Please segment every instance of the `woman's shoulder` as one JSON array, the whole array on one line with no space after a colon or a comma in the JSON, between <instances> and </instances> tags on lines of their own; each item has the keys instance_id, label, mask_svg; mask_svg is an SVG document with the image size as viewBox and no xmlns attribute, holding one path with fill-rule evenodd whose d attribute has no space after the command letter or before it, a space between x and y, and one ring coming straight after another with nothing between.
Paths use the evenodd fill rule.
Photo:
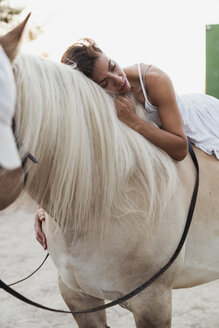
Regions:
<instances>
[{"instance_id":1,"label":"woman's shoulder","mask_svg":"<svg viewBox=\"0 0 219 328\"><path fill-rule=\"evenodd\" d=\"M142 77L146 68L147 70L147 68L152 65L150 65L142 63L140 63L140 67L139 64L134 64L130 66L123 68L123 70L128 78L129 79L135 80L139 79L139 72L138 65L139 67L141 71Z\"/></svg>"},{"instance_id":2,"label":"woman's shoulder","mask_svg":"<svg viewBox=\"0 0 219 328\"><path fill-rule=\"evenodd\" d=\"M138 65L140 65L141 70L144 70L147 66L151 66L150 65L143 63L139 63L135 64L128 66L124 68L123 69L126 74L134 74L138 75Z\"/></svg>"},{"instance_id":3,"label":"woman's shoulder","mask_svg":"<svg viewBox=\"0 0 219 328\"><path fill-rule=\"evenodd\" d=\"M149 75L156 79L168 77L168 75L163 71L159 68L153 65L144 63L139 63L139 64L135 64L124 68L123 69L126 74L127 75L134 76L138 76L138 65L140 64L140 68L142 75L144 74L145 70L147 70L147 75Z\"/></svg>"},{"instance_id":4,"label":"woman's shoulder","mask_svg":"<svg viewBox=\"0 0 219 328\"><path fill-rule=\"evenodd\" d=\"M128 77L129 75L132 76L137 75L137 64L133 64L135 65L128 66L124 68L123 69L123 70Z\"/></svg>"},{"instance_id":5,"label":"woman's shoulder","mask_svg":"<svg viewBox=\"0 0 219 328\"><path fill-rule=\"evenodd\" d=\"M171 84L171 80L168 75L168 74L163 71L163 70L153 65L150 65L147 70L147 79L146 77L147 82L147 86L150 87L151 85L152 89L154 87L165 85L169 85Z\"/></svg>"},{"instance_id":6,"label":"woman's shoulder","mask_svg":"<svg viewBox=\"0 0 219 328\"><path fill-rule=\"evenodd\" d=\"M169 77L164 71L157 67L153 65L149 65L141 62L140 66L141 74L143 78L143 81L147 90L148 99L156 97L163 89L165 93L171 86L171 81ZM129 81L139 81L139 75L138 64L134 64L123 69ZM145 70L146 72L146 77L145 74ZM154 95L155 92L155 97Z\"/></svg>"}]
</instances>

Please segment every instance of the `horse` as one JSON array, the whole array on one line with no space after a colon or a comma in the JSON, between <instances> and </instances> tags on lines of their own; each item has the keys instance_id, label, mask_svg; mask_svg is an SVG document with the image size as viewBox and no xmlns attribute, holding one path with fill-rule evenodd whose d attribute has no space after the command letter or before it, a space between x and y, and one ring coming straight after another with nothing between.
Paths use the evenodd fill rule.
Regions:
<instances>
[{"instance_id":1,"label":"horse","mask_svg":"<svg viewBox=\"0 0 219 328\"><path fill-rule=\"evenodd\" d=\"M15 134L19 142L21 159L29 151L38 159L38 165L27 162L28 178L24 189L33 199L45 209L49 215L43 226L47 239L49 253L57 269L60 292L71 312L103 305L106 300L113 300L126 294L154 275L163 266L168 262L177 246L183 232L195 181L195 168L189 155L181 162L175 161L139 134L118 120L114 104L114 99L99 86L71 67L45 58L19 53L13 64L17 93L15 121ZM215 157L206 154L194 147L200 169L200 185L196 207L191 227L183 248L173 265L155 282L137 295L120 305L132 312L137 328L171 328L172 289L191 287L219 279L219 209L218 205L219 187L217 180L219 176L219 165ZM79 328L108 327L105 311L74 316ZM16 42L9 41L6 34L0 41L9 57L11 51L16 52L18 42L23 32L26 20L14 32ZM136 103L136 111L142 118L147 119L143 107ZM10 50L6 47L10 42Z\"/></svg>"}]
</instances>

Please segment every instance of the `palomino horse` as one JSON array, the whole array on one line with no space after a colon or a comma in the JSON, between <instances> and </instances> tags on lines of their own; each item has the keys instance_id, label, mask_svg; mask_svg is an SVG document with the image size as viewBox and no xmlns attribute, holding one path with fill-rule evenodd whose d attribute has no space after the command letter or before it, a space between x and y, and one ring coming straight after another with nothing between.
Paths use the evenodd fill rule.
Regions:
<instances>
[{"instance_id":1,"label":"palomino horse","mask_svg":"<svg viewBox=\"0 0 219 328\"><path fill-rule=\"evenodd\" d=\"M21 157L29 150L38 160L38 166L29 163L28 171L29 175L25 189L34 200L47 210L50 216L44 226L49 252L59 272L59 285L62 296L71 311L94 307L103 304L105 300L113 300L136 288L156 273L169 260L178 244L184 228L195 179L195 169L189 155L181 162L176 162L137 133L118 120L113 103L113 99L96 84L71 67L42 58L28 55L19 55L14 65L15 78L17 86L16 134L22 145L20 151ZM151 286L121 305L133 313L137 328L171 328L171 294L173 288L183 288L205 283L219 278L219 209L218 205L219 187L219 164L215 157L211 157L199 150L195 149L200 164L200 188L193 222L184 247L174 264ZM101 311L96 313L74 316L80 328L107 327L105 312ZM140 116L145 116L142 107L135 106ZM7 46L7 34L3 41Z\"/></svg>"}]
</instances>

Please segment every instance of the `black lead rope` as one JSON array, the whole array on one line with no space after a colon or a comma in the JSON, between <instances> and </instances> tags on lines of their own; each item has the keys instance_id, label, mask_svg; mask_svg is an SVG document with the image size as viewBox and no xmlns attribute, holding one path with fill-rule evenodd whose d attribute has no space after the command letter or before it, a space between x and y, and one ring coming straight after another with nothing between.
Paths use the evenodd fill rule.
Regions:
<instances>
[{"instance_id":1,"label":"black lead rope","mask_svg":"<svg viewBox=\"0 0 219 328\"><path fill-rule=\"evenodd\" d=\"M17 298L26 303L45 310L62 313L81 314L90 313L102 310L122 303L126 301L136 295L143 290L149 286L163 274L171 265L175 260L179 254L182 248L188 233L191 223L196 202L198 190L199 182L199 168L196 156L194 150L189 142L189 151L193 161L196 168L196 180L190 205L187 218L186 224L184 229L183 234L177 248L168 263L164 266L150 279L137 288L132 291L124 296L104 305L84 310L76 311L73 312L55 309L48 307L42 305L32 301L14 290L7 285L0 279L0 288L3 288L7 292Z\"/></svg>"},{"instance_id":2,"label":"black lead rope","mask_svg":"<svg viewBox=\"0 0 219 328\"><path fill-rule=\"evenodd\" d=\"M47 254L43 261L37 268L38 269L36 269L30 274L24 278L21 279L15 282L8 284L8 286L12 286L22 282L28 279L34 275L38 270L39 272L39 270L43 265L49 256L49 253L47 253Z\"/></svg>"}]
</instances>

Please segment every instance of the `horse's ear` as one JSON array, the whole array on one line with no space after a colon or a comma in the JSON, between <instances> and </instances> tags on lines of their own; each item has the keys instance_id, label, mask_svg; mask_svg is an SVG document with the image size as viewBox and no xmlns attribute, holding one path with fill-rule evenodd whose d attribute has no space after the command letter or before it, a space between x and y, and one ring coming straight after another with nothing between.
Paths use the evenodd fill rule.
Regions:
<instances>
[{"instance_id":1,"label":"horse's ear","mask_svg":"<svg viewBox=\"0 0 219 328\"><path fill-rule=\"evenodd\" d=\"M14 60L19 49L19 45L24 31L25 26L31 14L30 12L22 23L21 23L11 31L4 35L5 36L0 37L0 43L4 49L4 50L11 62Z\"/></svg>"}]
</instances>

